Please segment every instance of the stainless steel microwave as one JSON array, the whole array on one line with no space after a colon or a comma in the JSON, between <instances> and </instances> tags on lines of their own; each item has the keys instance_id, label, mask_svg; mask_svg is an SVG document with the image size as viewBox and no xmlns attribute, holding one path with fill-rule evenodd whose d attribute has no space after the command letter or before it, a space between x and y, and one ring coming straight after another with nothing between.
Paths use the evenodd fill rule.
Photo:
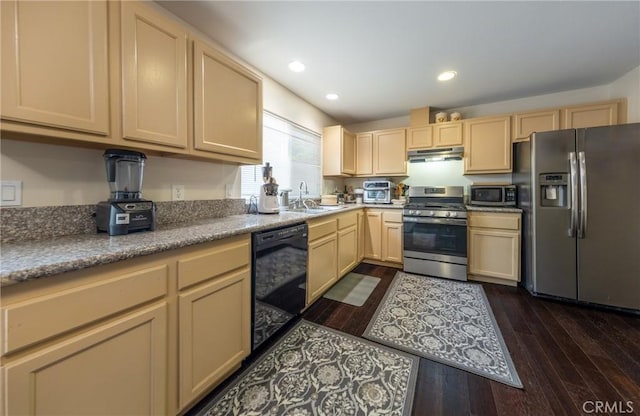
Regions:
<instances>
[{"instance_id":1,"label":"stainless steel microwave","mask_svg":"<svg viewBox=\"0 0 640 416\"><path fill-rule=\"evenodd\" d=\"M363 200L364 203L391 203L392 196L392 192L394 185L391 181L363 181L363 188L364 191Z\"/></svg>"},{"instance_id":2,"label":"stainless steel microwave","mask_svg":"<svg viewBox=\"0 0 640 416\"><path fill-rule=\"evenodd\" d=\"M470 188L470 205L491 206L516 206L516 185L472 185Z\"/></svg>"}]
</instances>

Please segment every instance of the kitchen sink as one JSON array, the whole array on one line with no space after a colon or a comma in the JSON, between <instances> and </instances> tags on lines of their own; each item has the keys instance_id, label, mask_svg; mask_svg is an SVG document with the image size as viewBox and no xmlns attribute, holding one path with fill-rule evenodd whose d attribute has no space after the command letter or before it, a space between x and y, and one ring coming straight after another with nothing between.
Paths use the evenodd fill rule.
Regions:
<instances>
[{"instance_id":1,"label":"kitchen sink","mask_svg":"<svg viewBox=\"0 0 640 416\"><path fill-rule=\"evenodd\" d=\"M291 208L283 212L303 213L310 214L319 214L337 210L344 208L343 206L321 206L323 207L305 208Z\"/></svg>"}]
</instances>

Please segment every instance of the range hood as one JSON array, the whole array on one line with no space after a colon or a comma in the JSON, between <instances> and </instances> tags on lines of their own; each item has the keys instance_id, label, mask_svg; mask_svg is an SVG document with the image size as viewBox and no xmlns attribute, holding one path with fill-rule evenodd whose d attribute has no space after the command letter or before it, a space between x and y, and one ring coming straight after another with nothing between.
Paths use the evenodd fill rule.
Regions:
<instances>
[{"instance_id":1,"label":"range hood","mask_svg":"<svg viewBox=\"0 0 640 416\"><path fill-rule=\"evenodd\" d=\"M408 160L412 163L437 161L454 160L461 160L464 152L464 147L461 146L457 147L442 148L423 150L414 150L408 152Z\"/></svg>"}]
</instances>

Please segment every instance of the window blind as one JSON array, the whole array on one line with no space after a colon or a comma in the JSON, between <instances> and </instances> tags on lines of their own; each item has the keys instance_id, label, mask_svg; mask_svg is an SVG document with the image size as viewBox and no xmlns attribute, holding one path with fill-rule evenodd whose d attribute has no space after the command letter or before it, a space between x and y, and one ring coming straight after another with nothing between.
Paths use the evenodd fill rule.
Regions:
<instances>
[{"instance_id":1,"label":"window blind","mask_svg":"<svg viewBox=\"0 0 640 416\"><path fill-rule=\"evenodd\" d=\"M321 194L321 135L311 131L271 113L264 111L263 116L263 164L269 162L272 167L272 174L279 186L279 192L285 189L292 189L291 197L297 197L301 180L306 182L310 198L319 198ZM241 196L248 200L252 194L258 197L262 184L262 165L241 166Z\"/></svg>"}]
</instances>

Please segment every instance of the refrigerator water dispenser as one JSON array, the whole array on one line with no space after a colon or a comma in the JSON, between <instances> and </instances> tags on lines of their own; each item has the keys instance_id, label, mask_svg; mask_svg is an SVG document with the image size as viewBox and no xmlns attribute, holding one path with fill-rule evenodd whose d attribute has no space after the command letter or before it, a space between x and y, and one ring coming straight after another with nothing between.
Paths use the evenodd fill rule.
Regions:
<instances>
[{"instance_id":1,"label":"refrigerator water dispenser","mask_svg":"<svg viewBox=\"0 0 640 416\"><path fill-rule=\"evenodd\" d=\"M569 175L566 173L545 173L539 175L540 197L540 206L545 207L568 208L568 195Z\"/></svg>"}]
</instances>

